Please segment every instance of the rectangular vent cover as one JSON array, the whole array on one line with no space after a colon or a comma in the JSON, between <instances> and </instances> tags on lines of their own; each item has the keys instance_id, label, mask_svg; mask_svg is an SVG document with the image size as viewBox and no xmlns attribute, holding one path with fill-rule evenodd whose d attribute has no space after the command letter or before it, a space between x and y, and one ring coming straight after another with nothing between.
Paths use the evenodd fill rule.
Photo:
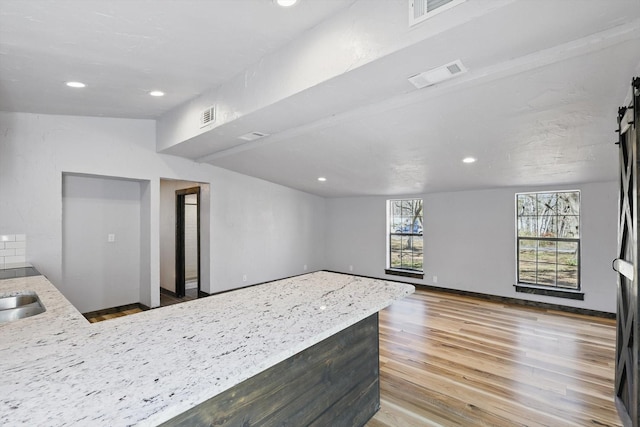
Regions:
<instances>
[{"instance_id":1,"label":"rectangular vent cover","mask_svg":"<svg viewBox=\"0 0 640 427\"><path fill-rule=\"evenodd\" d=\"M200 117L200 126L201 128L206 126L215 122L215 106L213 106L208 108L201 112Z\"/></svg>"},{"instance_id":2,"label":"rectangular vent cover","mask_svg":"<svg viewBox=\"0 0 640 427\"><path fill-rule=\"evenodd\" d=\"M467 72L467 68L462 64L461 60L457 60L450 63L410 77L408 79L416 88L420 89L450 79L459 74Z\"/></svg>"},{"instance_id":3,"label":"rectangular vent cover","mask_svg":"<svg viewBox=\"0 0 640 427\"><path fill-rule=\"evenodd\" d=\"M270 135L262 132L254 131L249 133L248 133L238 137L240 139L242 139L246 141L251 141L259 139Z\"/></svg>"},{"instance_id":4,"label":"rectangular vent cover","mask_svg":"<svg viewBox=\"0 0 640 427\"><path fill-rule=\"evenodd\" d=\"M445 11L464 2L465 0L409 0L409 26L415 25L437 14Z\"/></svg>"},{"instance_id":5,"label":"rectangular vent cover","mask_svg":"<svg viewBox=\"0 0 640 427\"><path fill-rule=\"evenodd\" d=\"M457 63L452 63L454 64L449 65L446 67L448 71L449 71L451 75L454 75L459 73L463 71Z\"/></svg>"}]
</instances>

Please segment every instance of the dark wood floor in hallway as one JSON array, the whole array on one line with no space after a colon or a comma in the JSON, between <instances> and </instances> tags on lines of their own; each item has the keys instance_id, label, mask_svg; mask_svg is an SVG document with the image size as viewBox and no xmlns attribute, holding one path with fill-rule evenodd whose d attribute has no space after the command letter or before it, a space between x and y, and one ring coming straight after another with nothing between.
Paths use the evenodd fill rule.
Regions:
<instances>
[{"instance_id":1,"label":"dark wood floor in hallway","mask_svg":"<svg viewBox=\"0 0 640 427\"><path fill-rule=\"evenodd\" d=\"M613 401L613 388L615 349L615 320L525 307L418 289L414 295L397 302L380 313L380 337L381 409L366 427L433 426L621 426Z\"/></svg>"},{"instance_id":2,"label":"dark wood floor in hallway","mask_svg":"<svg viewBox=\"0 0 640 427\"><path fill-rule=\"evenodd\" d=\"M94 323L143 312L147 309L137 303L90 312L83 314L89 322ZM198 293L197 289L187 289L184 297L179 298L162 291L160 293L160 307L163 307L189 301L197 298Z\"/></svg>"}]
</instances>

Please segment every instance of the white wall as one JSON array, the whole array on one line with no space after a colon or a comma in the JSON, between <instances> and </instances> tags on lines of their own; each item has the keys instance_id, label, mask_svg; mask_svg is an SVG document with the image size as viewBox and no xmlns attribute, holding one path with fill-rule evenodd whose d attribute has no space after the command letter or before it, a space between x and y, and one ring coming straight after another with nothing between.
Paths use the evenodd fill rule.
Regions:
<instances>
[{"instance_id":1,"label":"white wall","mask_svg":"<svg viewBox=\"0 0 640 427\"><path fill-rule=\"evenodd\" d=\"M608 312L616 312L616 277L610 262L616 257L617 237L617 183L607 182L548 188L518 188L429 194L412 196L424 198L425 280L416 280L386 275L384 271L387 257L386 238L386 197L373 197L328 199L327 204L327 269L348 273L351 264L355 274L419 283L466 291L565 305ZM516 273L514 193L522 191L540 191L562 189L581 189L581 277L585 300L581 301L515 292L514 286ZM437 284L432 280L437 275Z\"/></svg>"},{"instance_id":2,"label":"white wall","mask_svg":"<svg viewBox=\"0 0 640 427\"><path fill-rule=\"evenodd\" d=\"M257 283L301 273L323 269L325 265L324 251L325 247L325 199L300 192L242 175L229 173L218 178L213 193L212 216L214 223L212 227L212 260L221 267L213 271L214 292L230 289L244 284Z\"/></svg>"},{"instance_id":3,"label":"white wall","mask_svg":"<svg viewBox=\"0 0 640 427\"><path fill-rule=\"evenodd\" d=\"M155 281L158 276L152 268L152 259L156 259L159 249L156 245L159 240L157 234L150 232L158 226L157 216L151 209L152 194L156 192L152 186L150 181L140 181L141 192L140 203L141 201L140 212L140 297L139 302L149 307L153 307L159 304L159 295L155 290L156 286L152 278L153 277Z\"/></svg>"},{"instance_id":4,"label":"white wall","mask_svg":"<svg viewBox=\"0 0 640 427\"><path fill-rule=\"evenodd\" d=\"M80 312L86 312L140 302L141 190L141 182L83 176L65 175L62 182L63 214L63 257L62 280L59 284L60 289ZM113 242L108 241L108 234L113 234L115 238Z\"/></svg>"},{"instance_id":5,"label":"white wall","mask_svg":"<svg viewBox=\"0 0 640 427\"><path fill-rule=\"evenodd\" d=\"M119 177L149 182L141 188L141 236L146 237L141 243L140 271L141 283L150 283L140 289L140 296L148 298L150 307L159 305L160 261L160 178L210 183L209 209L212 214L203 221L210 221L210 252L203 252L203 276L210 273L210 280L201 287L206 292L214 292L303 273L305 262L310 271L324 268L324 231L325 199L204 164L155 152L155 123L150 120L116 119L0 112L0 234L14 233L19 230L30 238L27 261L32 263L58 287L62 289L62 173L69 173ZM103 262L102 268L112 267Z\"/></svg>"},{"instance_id":6,"label":"white wall","mask_svg":"<svg viewBox=\"0 0 640 427\"><path fill-rule=\"evenodd\" d=\"M347 273L353 264L355 274L398 279L384 274L386 260L385 197L325 199L222 169L155 152L155 130L154 121L6 113L0 113L0 234L25 233L29 240L28 259L71 299L62 279L62 172L119 177L149 182L140 185L140 301L151 306L159 306L160 261L160 178L210 183L210 193L202 192L211 214L201 217L201 227L210 226L207 248L203 248L202 276L209 278L201 285L204 292L217 292L302 273L326 268ZM615 313L615 276L610 264L616 253L617 219L617 184L610 182L554 188L525 188L431 194L425 195L425 279L422 283L489 294L569 305ZM584 302L515 292L514 192L519 191L552 190L574 188L582 190L582 286L586 296ZM431 283L434 275L438 275L438 284ZM111 267L103 260L101 268Z\"/></svg>"}]
</instances>

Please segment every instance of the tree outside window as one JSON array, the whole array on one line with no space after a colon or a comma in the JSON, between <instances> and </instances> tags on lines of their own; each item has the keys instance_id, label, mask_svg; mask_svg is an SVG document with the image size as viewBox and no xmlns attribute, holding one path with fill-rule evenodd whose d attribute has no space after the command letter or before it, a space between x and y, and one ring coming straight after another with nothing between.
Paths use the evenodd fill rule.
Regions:
<instances>
[{"instance_id":1,"label":"tree outside window","mask_svg":"<svg viewBox=\"0 0 640 427\"><path fill-rule=\"evenodd\" d=\"M389 254L389 269L418 271L422 273L423 267L423 203L422 199L405 199L401 200L388 200Z\"/></svg>"},{"instance_id":2,"label":"tree outside window","mask_svg":"<svg viewBox=\"0 0 640 427\"><path fill-rule=\"evenodd\" d=\"M518 283L529 284L576 290L580 289L580 191L575 191L524 193L516 194L517 224L517 261Z\"/></svg>"}]
</instances>

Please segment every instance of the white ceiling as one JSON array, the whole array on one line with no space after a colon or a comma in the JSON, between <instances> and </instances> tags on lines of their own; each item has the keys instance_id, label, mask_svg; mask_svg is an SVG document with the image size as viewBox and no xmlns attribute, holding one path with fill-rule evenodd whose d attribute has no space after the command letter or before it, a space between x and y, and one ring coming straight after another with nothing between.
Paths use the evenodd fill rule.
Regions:
<instances>
[{"instance_id":1,"label":"white ceiling","mask_svg":"<svg viewBox=\"0 0 640 427\"><path fill-rule=\"evenodd\" d=\"M308 1L304 6L285 10L277 7L269 0L0 0L0 110L75 115L139 118L155 118L178 105L221 83L346 6L354 0L334 0ZM89 85L84 92L71 91L62 84L71 80L79 80ZM156 88L164 90L169 95L161 99L149 98L148 92Z\"/></svg>"},{"instance_id":2,"label":"white ceiling","mask_svg":"<svg viewBox=\"0 0 640 427\"><path fill-rule=\"evenodd\" d=\"M406 0L303 0L291 9L280 9L269 0L152 1L62 0L0 0L0 111L158 119L161 123L181 114L193 100L207 100L253 72L297 83L296 89L270 86L260 89L269 96L243 91L242 100L256 108L238 107L217 127L192 137L172 141L162 152L183 156L323 196L392 195L511 186L547 186L616 179L616 111L628 95L631 78L640 74L640 2L633 0L470 0L409 29ZM406 80L409 76L460 58L470 71L449 81L418 90ZM268 137L248 144L236 137L251 130L269 133ZM89 86L77 91L63 86L67 80L81 80ZM352 57L345 58L334 43L349 44ZM154 88L166 91L165 98L152 98L146 93ZM310 76L298 76L306 63L316 64ZM460 161L468 155L479 159L469 166ZM161 129L158 135L174 135ZM316 177L327 176L323 184Z\"/></svg>"}]
</instances>

